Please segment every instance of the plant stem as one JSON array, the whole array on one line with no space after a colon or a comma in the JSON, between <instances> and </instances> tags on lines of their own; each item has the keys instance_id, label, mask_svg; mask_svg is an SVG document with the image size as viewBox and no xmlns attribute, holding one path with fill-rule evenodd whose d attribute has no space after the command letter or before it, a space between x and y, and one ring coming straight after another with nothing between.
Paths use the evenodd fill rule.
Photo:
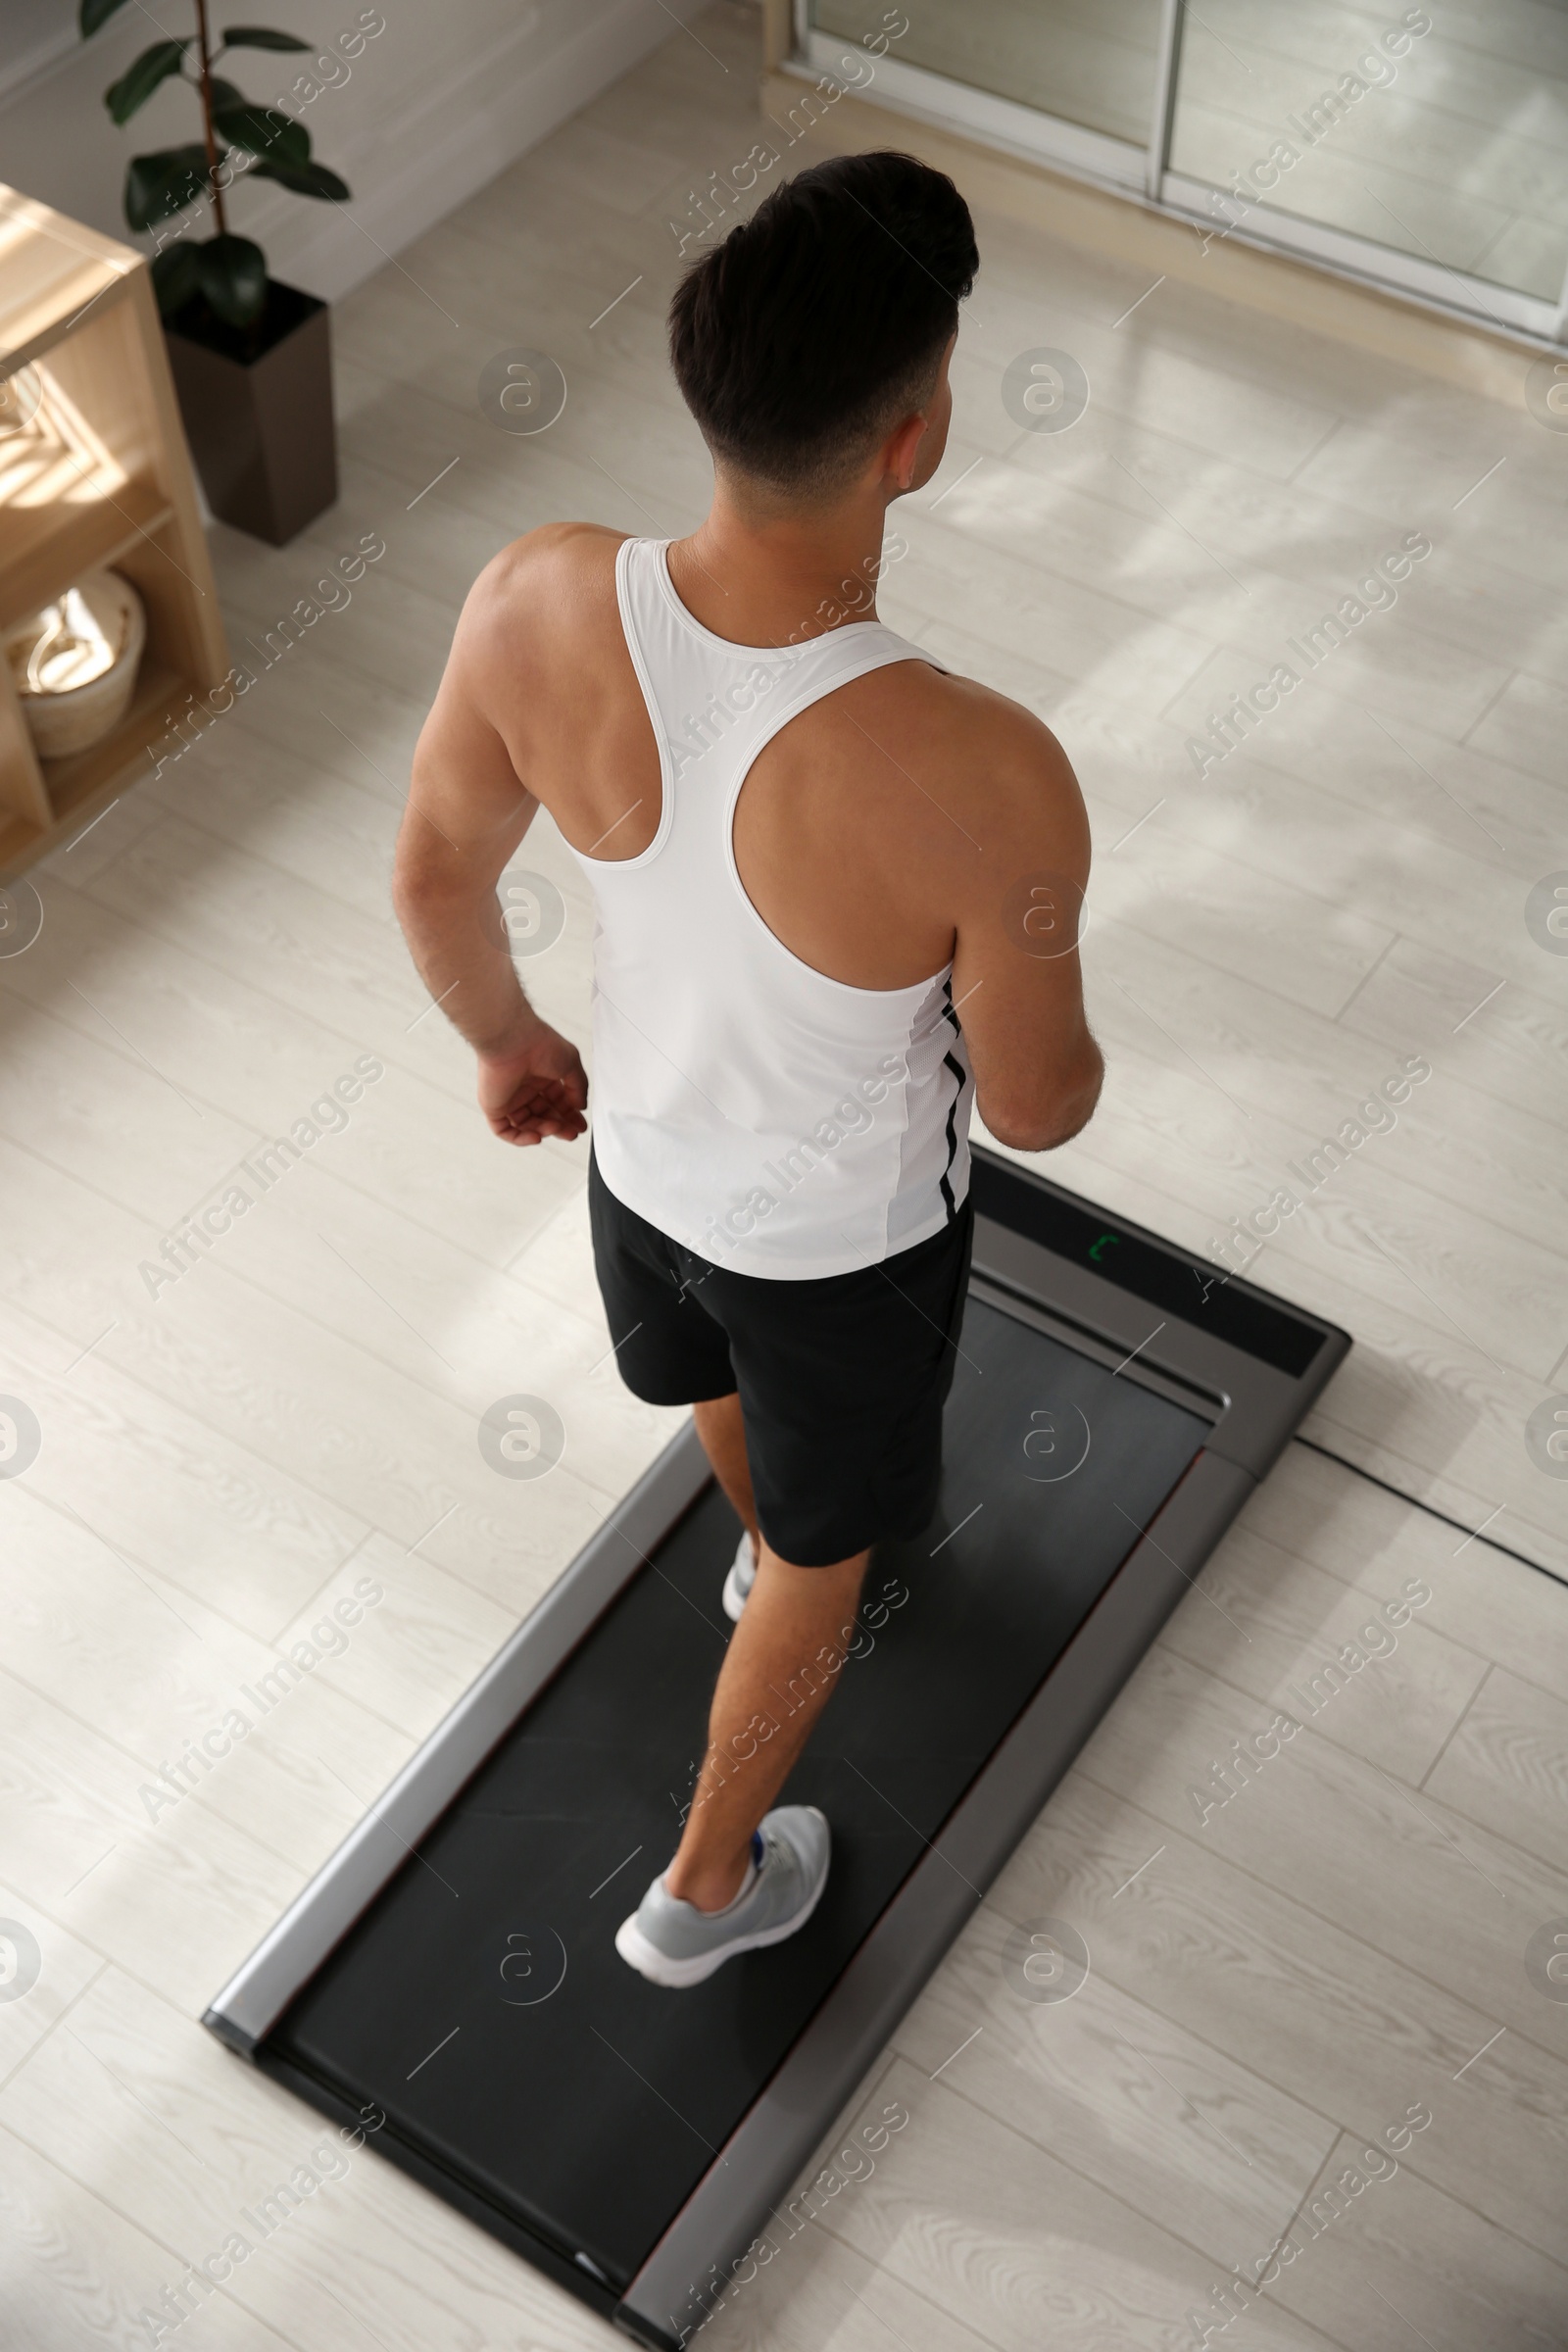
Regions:
<instances>
[{"instance_id":1,"label":"plant stem","mask_svg":"<svg viewBox=\"0 0 1568 2352\"><path fill-rule=\"evenodd\" d=\"M219 178L219 155L213 122L211 81L211 59L207 0L195 0L200 63L198 85L200 96L212 201L220 234L228 234L222 190Z\"/></svg>"}]
</instances>

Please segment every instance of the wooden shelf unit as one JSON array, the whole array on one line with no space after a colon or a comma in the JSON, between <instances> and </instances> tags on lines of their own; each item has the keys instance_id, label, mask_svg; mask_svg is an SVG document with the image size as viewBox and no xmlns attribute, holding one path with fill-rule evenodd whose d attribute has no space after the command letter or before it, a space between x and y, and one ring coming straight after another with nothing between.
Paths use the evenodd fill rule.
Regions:
<instances>
[{"instance_id":1,"label":"wooden shelf unit","mask_svg":"<svg viewBox=\"0 0 1568 2352\"><path fill-rule=\"evenodd\" d=\"M153 762L174 717L224 680L229 659L187 450L146 261L133 250L0 184L0 631L53 600L89 569L111 565L135 584L147 611L147 642L130 707L111 735L85 753L43 761L34 753L8 663L0 659L0 885L75 834Z\"/></svg>"}]
</instances>

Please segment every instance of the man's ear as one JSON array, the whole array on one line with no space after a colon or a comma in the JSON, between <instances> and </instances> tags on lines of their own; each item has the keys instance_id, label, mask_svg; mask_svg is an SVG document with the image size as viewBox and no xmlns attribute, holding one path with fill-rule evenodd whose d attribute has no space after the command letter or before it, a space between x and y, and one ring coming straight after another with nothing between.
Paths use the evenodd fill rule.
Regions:
<instances>
[{"instance_id":1,"label":"man's ear","mask_svg":"<svg viewBox=\"0 0 1568 2352\"><path fill-rule=\"evenodd\" d=\"M884 474L891 477L897 493L906 492L910 487L917 466L921 443L928 428L929 419L924 415L915 415L906 419L885 444Z\"/></svg>"},{"instance_id":2,"label":"man's ear","mask_svg":"<svg viewBox=\"0 0 1568 2352\"><path fill-rule=\"evenodd\" d=\"M928 475L940 462L941 451L927 442L934 418L940 419L938 430L939 443L946 439L947 419L951 413L951 394L948 387L948 371L957 337L956 330L944 349L924 410L904 420L884 446L884 479L891 477L895 496L904 494L915 485L922 454L929 450Z\"/></svg>"}]
</instances>

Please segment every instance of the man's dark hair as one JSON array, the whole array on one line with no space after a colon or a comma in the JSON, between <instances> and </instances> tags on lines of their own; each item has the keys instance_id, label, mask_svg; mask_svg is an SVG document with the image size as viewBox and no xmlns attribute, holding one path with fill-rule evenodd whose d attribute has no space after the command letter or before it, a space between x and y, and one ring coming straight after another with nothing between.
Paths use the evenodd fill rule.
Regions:
<instances>
[{"instance_id":1,"label":"man's dark hair","mask_svg":"<svg viewBox=\"0 0 1568 2352\"><path fill-rule=\"evenodd\" d=\"M979 264L969 210L951 178L905 154L883 151L825 160L783 183L686 272L668 313L671 363L680 390L715 458L788 495L824 495L846 485L883 435L924 403Z\"/></svg>"}]
</instances>

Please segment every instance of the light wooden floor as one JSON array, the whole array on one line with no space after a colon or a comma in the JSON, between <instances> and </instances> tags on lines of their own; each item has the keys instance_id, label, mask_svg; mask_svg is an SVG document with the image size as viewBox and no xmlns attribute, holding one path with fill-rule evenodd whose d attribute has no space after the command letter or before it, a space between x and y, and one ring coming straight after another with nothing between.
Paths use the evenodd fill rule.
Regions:
<instances>
[{"instance_id":1,"label":"light wooden floor","mask_svg":"<svg viewBox=\"0 0 1568 2352\"><path fill-rule=\"evenodd\" d=\"M1531 1463L1522 1434L1568 1343L1564 1187L1568 970L1525 930L1528 888L1568 863L1563 744L1568 443L1514 413L1173 286L1144 283L983 218L984 274L961 341L953 454L911 512L883 608L896 626L1050 716L1081 768L1099 842L1087 973L1112 1077L1091 1131L1051 1164L1071 1185L1201 1250L1408 1054L1434 1074L1263 1253L1258 1278L1347 1323L1357 1346L1308 1431L1446 1519L1296 1446L1205 1573L900 2033L865 2104L903 2098L910 2124L710 2327L718 2352L1173 2352L1201 2340L1191 2321L1411 2108L1431 2119L1268 2290L1217 2342L1255 2352L1542 2352L1568 2339L1568 2014L1525 1971L1530 1936L1567 1913L1568 1591L1463 1529L1568 1571L1568 1491ZM387 553L206 739L50 863L42 937L0 968L0 1387L32 1404L45 1440L27 1475L1 1484L0 1912L37 1938L39 1981L0 2010L0 2334L25 2352L150 2344L142 2313L312 2149L313 2120L201 2033L201 2008L656 1450L675 1422L619 1391L590 1273L580 1148L508 1153L479 1125L466 1053L427 1008L387 911L388 859L411 749L466 583L509 534L563 513L668 534L698 518L707 465L661 363L661 317L689 192L754 143L755 18L719 6L338 308L344 501L287 551L216 534L235 651L264 634L365 531ZM609 2340L596 2320L382 2163L359 2156L165 2343L297 2352L568 2352ZM1200 782L1183 744L1405 530L1435 552L1288 705ZM152 1299L137 1273L172 1224L367 1054L385 1074L202 1262ZM1412 1577L1432 1599L1249 1788L1201 1827L1188 1788ZM193 1791L150 1820L138 1791L363 1577L385 1597ZM566 414L537 442L493 431L474 407L480 366L517 344L555 352L571 384ZM550 1479L502 1489L478 1456L475 1417L519 1387L558 1403L568 1452ZM1006 361L1039 343L1069 348L1092 380L1089 416L1059 437L1016 433L997 394ZM1000 1964L1007 1933L1052 1916L1078 1928L1093 1969L1068 2003L1016 1999ZM525 855L566 894L567 931L535 971L546 1014L585 1035L589 938L574 871L546 834Z\"/></svg>"}]
</instances>

